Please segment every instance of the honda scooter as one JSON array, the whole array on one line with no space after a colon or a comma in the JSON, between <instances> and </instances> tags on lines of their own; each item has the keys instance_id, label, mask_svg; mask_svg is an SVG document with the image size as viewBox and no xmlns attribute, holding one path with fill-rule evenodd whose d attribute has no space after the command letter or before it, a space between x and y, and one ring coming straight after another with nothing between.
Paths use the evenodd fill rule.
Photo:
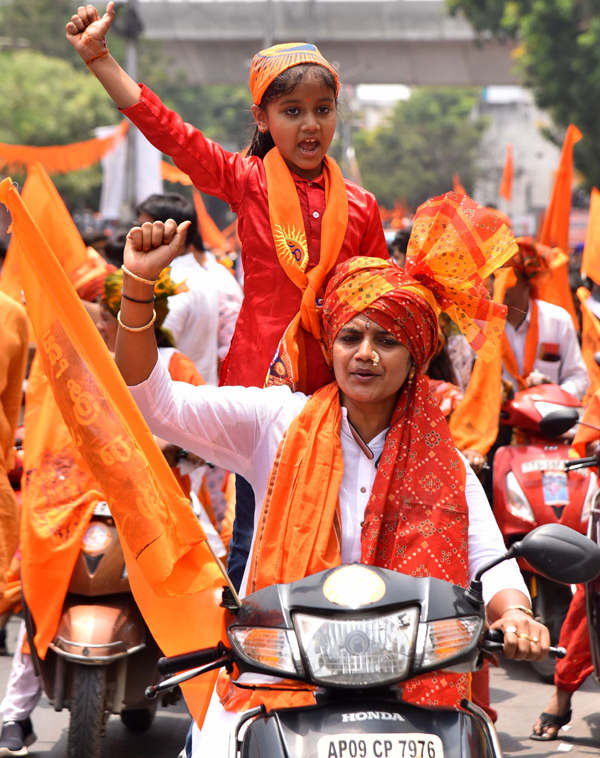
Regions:
<instances>
[{"instance_id":1,"label":"honda scooter","mask_svg":"<svg viewBox=\"0 0 600 758\"><path fill-rule=\"evenodd\" d=\"M574 431L566 430L557 437L548 436L542 421L548 414L566 410L573 419L582 412L580 401L556 385L549 384L534 387L515 393L502 404L501 423L513 428L513 437L517 443L498 448L494 459L493 478L493 511L507 546L511 545L533 529L543 524L562 524L585 534L593 500L599 488L598 476L591 468L565 470L565 464L572 454L571 443ZM536 619L548 627L553 644L557 644L562 626L572 598L572 589L539 575L525 560L520 559L519 564L531 595L533 609ZM533 667L544 681L553 682L555 660L532 661Z\"/></svg>"},{"instance_id":2,"label":"honda scooter","mask_svg":"<svg viewBox=\"0 0 600 758\"><path fill-rule=\"evenodd\" d=\"M188 679L221 667L244 674L244 686L253 686L248 675L265 674L299 681L314 688L316 705L268 710L263 706L241 713L231 737L229 758L407 758L471 758L502 755L490 717L467 699L458 710L420 707L402 702L402 682L422 673L443 669L462 673L480 668L483 653L502 649L502 633L486 631L481 576L490 568L512 557L523 557L540 573L562 583L587 582L600 573L600 547L583 535L557 524L540 527L513 545L501 559L489 563L480 570L467 589L437 579L412 577L382 568L355 564L327 570L292 583L267 587L240 600L224 589L223 604L229 611L226 618L227 643L162 660L158 667L172 678L148 688L147 695L152 698Z\"/></svg>"},{"instance_id":3,"label":"honda scooter","mask_svg":"<svg viewBox=\"0 0 600 758\"><path fill-rule=\"evenodd\" d=\"M125 561L114 522L106 502L99 502L83 538L80 552L71 578L57 630L44 660L40 660L31 644L35 667L41 676L43 689L55 710L69 709L68 758L99 758L107 719L112 714L119 714L124 725L132 731L144 731L150 727L154 718L157 702L148 702L143 693L149 679L157 683L161 678L157 666L161 652L149 631L137 607L130 590ZM29 640L33 640L35 632L31 615L25 606L25 618ZM182 695L177 689L160 698L164 705L176 702Z\"/></svg>"}]
</instances>

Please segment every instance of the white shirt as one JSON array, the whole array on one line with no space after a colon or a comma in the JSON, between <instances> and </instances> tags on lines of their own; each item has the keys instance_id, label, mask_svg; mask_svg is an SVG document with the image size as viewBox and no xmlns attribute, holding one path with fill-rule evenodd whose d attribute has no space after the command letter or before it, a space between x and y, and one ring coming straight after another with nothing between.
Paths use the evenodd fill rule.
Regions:
<instances>
[{"instance_id":1,"label":"white shirt","mask_svg":"<svg viewBox=\"0 0 600 758\"><path fill-rule=\"evenodd\" d=\"M218 381L217 339L218 319L218 293L209 276L197 262L191 252L175 259L171 265L171 278L176 282L186 281L189 291L168 298L169 312L164 322L164 326L171 331L177 348L192 360L205 381L209 384L216 385Z\"/></svg>"},{"instance_id":2,"label":"white shirt","mask_svg":"<svg viewBox=\"0 0 600 758\"><path fill-rule=\"evenodd\" d=\"M585 394L589 385L588 373L582 357L578 339L571 317L565 309L544 301L536 300L538 307L538 345L534 368L548 377L563 389L581 400ZM525 342L531 319L531 304L529 304L526 317L516 330L507 320L505 327L505 333L514 353L520 373L522 374L525 350ZM552 350L545 350L546 346L558 345L558 360L550 360L544 359L552 355ZM514 380L503 365L503 379Z\"/></svg>"},{"instance_id":3,"label":"white shirt","mask_svg":"<svg viewBox=\"0 0 600 758\"><path fill-rule=\"evenodd\" d=\"M293 393L286 387L262 388L194 386L172 381L160 359L146 382L129 389L153 433L223 467L238 473L250 482L255 492L257 506L264 501L270 471L283 435L309 398L301 393ZM354 439L343 408L341 435L344 469L339 495L342 524L342 562L358 562L360 558L360 525L376 473L376 464L385 442L385 431L372 440L369 446L375 456L370 460ZM502 537L480 483L465 459L466 472L466 496L469 509L469 577L473 576L480 566L506 552ZM513 588L528 596L526 587L515 562L505 562L485 574L483 581L484 597L487 603L500 589ZM258 522L261 508L255 508L255 527ZM241 587L247 586L248 567Z\"/></svg>"},{"instance_id":4,"label":"white shirt","mask_svg":"<svg viewBox=\"0 0 600 758\"><path fill-rule=\"evenodd\" d=\"M207 273L218 291L218 310L219 314L217 339L218 343L218 358L223 361L229 350L235 327L243 299L243 291L233 274L223 265L217 261L213 254L205 252L205 261L202 267Z\"/></svg>"}]
</instances>

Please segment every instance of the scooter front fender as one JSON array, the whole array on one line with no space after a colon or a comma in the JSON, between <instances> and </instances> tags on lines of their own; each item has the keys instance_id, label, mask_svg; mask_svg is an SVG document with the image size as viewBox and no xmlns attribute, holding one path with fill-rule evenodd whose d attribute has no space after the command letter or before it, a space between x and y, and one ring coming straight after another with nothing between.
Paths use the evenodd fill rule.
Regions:
<instances>
[{"instance_id":1,"label":"scooter front fender","mask_svg":"<svg viewBox=\"0 0 600 758\"><path fill-rule=\"evenodd\" d=\"M106 664L137 652L145 647L146 629L140 613L133 601L117 600L100 604L77 602L73 599L68 599L59 622L55 638L49 646L56 654L73 662L93 664Z\"/></svg>"},{"instance_id":2,"label":"scooter front fender","mask_svg":"<svg viewBox=\"0 0 600 758\"><path fill-rule=\"evenodd\" d=\"M489 718L478 708L469 703L469 711L419 708L398 701L365 699L327 703L310 707L276 710L257 717L246 730L241 747L241 758L261 758L267 755L271 758L307 758L312 755L321 758L422 758L482 758L491 756L501 758L495 730Z\"/></svg>"}]
</instances>

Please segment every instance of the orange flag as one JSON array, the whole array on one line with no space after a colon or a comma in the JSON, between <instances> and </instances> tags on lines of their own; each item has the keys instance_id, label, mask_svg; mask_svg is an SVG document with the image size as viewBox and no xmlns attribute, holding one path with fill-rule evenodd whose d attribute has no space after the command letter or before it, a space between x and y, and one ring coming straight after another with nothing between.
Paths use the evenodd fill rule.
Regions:
<instances>
[{"instance_id":1,"label":"orange flag","mask_svg":"<svg viewBox=\"0 0 600 758\"><path fill-rule=\"evenodd\" d=\"M35 646L41 658L45 658L48 645L54 638L73 569L79 553L82 539L96 504L104 498L87 466L83 462L59 411L48 382L38 352L33 362L27 384L25 423L27 432L24 445L24 473L22 496L22 513L20 534L22 559L21 570L24 593L36 627Z\"/></svg>"},{"instance_id":2,"label":"orange flag","mask_svg":"<svg viewBox=\"0 0 600 758\"><path fill-rule=\"evenodd\" d=\"M588 224L585 243L581 265L581 271L582 275L591 278L596 284L600 285L600 191L594 187L591 194Z\"/></svg>"},{"instance_id":3,"label":"orange flag","mask_svg":"<svg viewBox=\"0 0 600 758\"><path fill-rule=\"evenodd\" d=\"M201 235L207 247L216 249L216 250L225 252L227 248L227 242L225 237L219 229L207 211L200 192L194 188L193 191L193 200L198 220L198 224Z\"/></svg>"},{"instance_id":4,"label":"orange flag","mask_svg":"<svg viewBox=\"0 0 600 758\"><path fill-rule=\"evenodd\" d=\"M453 173L452 179L453 183L453 191L457 193L457 194L468 195L461 182L460 177L458 173Z\"/></svg>"},{"instance_id":5,"label":"orange flag","mask_svg":"<svg viewBox=\"0 0 600 758\"><path fill-rule=\"evenodd\" d=\"M548 275L541 277L539 281L534 288L533 294L535 298L560 306L570 314L576 331L580 332L580 326L569 279L569 256L559 248L553 248L547 252L546 258L549 270Z\"/></svg>"},{"instance_id":6,"label":"orange flag","mask_svg":"<svg viewBox=\"0 0 600 758\"><path fill-rule=\"evenodd\" d=\"M226 577L208 546L205 535L138 410L100 336L10 179L0 183L0 199L12 215L13 233L17 238L24 290L44 369L64 420L93 475L103 491L117 525L136 602L161 649L169 656L214 644L223 639L225 612L219 605ZM212 672L183 686L192 717L201 725L212 693L217 673Z\"/></svg>"},{"instance_id":7,"label":"orange flag","mask_svg":"<svg viewBox=\"0 0 600 758\"><path fill-rule=\"evenodd\" d=\"M581 306L582 328L582 341L581 346L582 356L585 363L590 381L590 385L586 394L586 399L589 400L600 387L600 368L596 362L595 356L600 350L600 321L590 309L587 302L591 294L586 288L580 287L577 291L577 296Z\"/></svg>"},{"instance_id":8,"label":"orange flag","mask_svg":"<svg viewBox=\"0 0 600 758\"><path fill-rule=\"evenodd\" d=\"M571 124L567 130L564 140L558 168L556 172L549 202L545 216L541 234L538 241L551 247L557 247L567 253L569 248L568 243L569 221L571 206L573 167L573 147L583 136L577 127Z\"/></svg>"},{"instance_id":9,"label":"orange flag","mask_svg":"<svg viewBox=\"0 0 600 758\"><path fill-rule=\"evenodd\" d=\"M586 408L581 420L598 428L594 429L587 426L579 425L576 432L572 445L579 457L583 457L587 456L586 447L588 443L598 443L600 435L600 405L600 393L593 394Z\"/></svg>"},{"instance_id":10,"label":"orange flag","mask_svg":"<svg viewBox=\"0 0 600 758\"><path fill-rule=\"evenodd\" d=\"M69 274L88 260L88 256L86 246L66 207L48 174L40 162L30 165L22 195L23 200L37 225L44 230L44 236L65 271ZM13 234L8 250L0 281L0 290L17 300L21 300L22 283L19 268L18 236Z\"/></svg>"},{"instance_id":11,"label":"orange flag","mask_svg":"<svg viewBox=\"0 0 600 758\"><path fill-rule=\"evenodd\" d=\"M127 132L128 122L124 119L117 129L107 138L95 138L88 140L64 145L40 147L0 143L0 165L10 171L29 167L35 163L41 163L48 172L60 174L67 173L91 166L98 162L124 138Z\"/></svg>"},{"instance_id":12,"label":"orange flag","mask_svg":"<svg viewBox=\"0 0 600 758\"><path fill-rule=\"evenodd\" d=\"M506 153L506 157L502 176L499 190L499 194L507 201L510 202L512 198L512 189L514 173L513 156L513 148L512 144L507 144Z\"/></svg>"}]
</instances>

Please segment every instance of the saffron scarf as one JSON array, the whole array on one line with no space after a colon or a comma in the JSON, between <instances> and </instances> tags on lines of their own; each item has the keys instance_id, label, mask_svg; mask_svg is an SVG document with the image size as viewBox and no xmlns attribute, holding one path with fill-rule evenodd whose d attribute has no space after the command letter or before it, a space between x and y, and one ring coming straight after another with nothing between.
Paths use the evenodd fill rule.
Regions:
<instances>
[{"instance_id":1,"label":"saffron scarf","mask_svg":"<svg viewBox=\"0 0 600 758\"><path fill-rule=\"evenodd\" d=\"M266 175L271 228L279 262L290 280L300 289L302 296L300 310L286 330L266 379L266 385L287 383L293 376L294 389L303 390L305 386L306 372L303 329L319 340L320 336L320 323L317 301L321 296L326 277L336 263L346 232L348 220L348 199L343 177L337 163L326 156L323 162L323 172L325 183L326 210L323 214L319 263L307 272L308 258L308 247L300 203L292 174L276 146L265 155L264 163Z\"/></svg>"},{"instance_id":2,"label":"saffron scarf","mask_svg":"<svg viewBox=\"0 0 600 758\"><path fill-rule=\"evenodd\" d=\"M519 391L527 388L527 378L533 369L536 357L537 351L539 331L539 311L538 306L535 300L530 300L530 321L526 337L523 366L523 371L519 373L518 363L506 334L503 334L502 345L502 356L505 369L515 378Z\"/></svg>"}]
</instances>

